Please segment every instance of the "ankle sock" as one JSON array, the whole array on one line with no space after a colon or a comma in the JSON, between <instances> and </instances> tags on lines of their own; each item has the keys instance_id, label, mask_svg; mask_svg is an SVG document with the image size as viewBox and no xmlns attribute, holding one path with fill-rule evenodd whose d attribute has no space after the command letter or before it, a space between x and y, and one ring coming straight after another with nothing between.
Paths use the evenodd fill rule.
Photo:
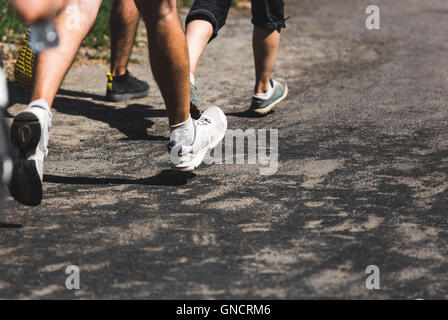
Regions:
<instances>
[{"instance_id":1,"label":"ankle sock","mask_svg":"<svg viewBox=\"0 0 448 320\"><path fill-rule=\"evenodd\" d=\"M190 75L190 82L194 87L195 83L195 78L193 74L191 72Z\"/></svg>"},{"instance_id":2,"label":"ankle sock","mask_svg":"<svg viewBox=\"0 0 448 320\"><path fill-rule=\"evenodd\" d=\"M190 116L187 120L181 123L176 125L170 126L170 141L174 141L176 145L177 144L180 144L186 146L190 146L193 142L195 133L195 129L193 124L193 120Z\"/></svg>"},{"instance_id":3,"label":"ankle sock","mask_svg":"<svg viewBox=\"0 0 448 320\"><path fill-rule=\"evenodd\" d=\"M26 111L34 110L32 111L41 114L45 122L43 125L48 124L48 128L49 127L51 126L52 114L51 109L46 101L42 99L40 99L32 102L27 106Z\"/></svg>"},{"instance_id":4,"label":"ankle sock","mask_svg":"<svg viewBox=\"0 0 448 320\"><path fill-rule=\"evenodd\" d=\"M25 110L26 111L31 112L36 115L41 123L41 127L43 128L43 132L41 133L40 148L44 155L48 154L48 149L47 149L49 137L49 132L51 127L52 115L51 109L46 101L42 99L32 101Z\"/></svg>"},{"instance_id":5,"label":"ankle sock","mask_svg":"<svg viewBox=\"0 0 448 320\"><path fill-rule=\"evenodd\" d=\"M273 82L271 79L269 82L269 87L267 92L261 93L256 93L255 91L253 96L256 98L262 99L266 99L270 97L272 95L273 91Z\"/></svg>"}]
</instances>

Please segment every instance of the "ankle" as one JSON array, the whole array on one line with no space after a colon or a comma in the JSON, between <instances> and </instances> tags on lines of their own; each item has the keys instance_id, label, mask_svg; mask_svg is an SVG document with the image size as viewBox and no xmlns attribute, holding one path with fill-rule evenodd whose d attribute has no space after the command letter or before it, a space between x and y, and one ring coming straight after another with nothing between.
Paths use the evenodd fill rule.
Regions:
<instances>
[{"instance_id":1,"label":"ankle","mask_svg":"<svg viewBox=\"0 0 448 320\"><path fill-rule=\"evenodd\" d=\"M266 93L271 90L272 86L271 82L270 80L266 80L268 81L258 82L256 84L254 90L254 94L262 94Z\"/></svg>"},{"instance_id":2,"label":"ankle","mask_svg":"<svg viewBox=\"0 0 448 320\"><path fill-rule=\"evenodd\" d=\"M254 90L254 97L262 98L264 99L268 97L272 94L273 90L273 84L272 80L268 80L266 87L265 85L261 86L256 86Z\"/></svg>"},{"instance_id":3,"label":"ankle","mask_svg":"<svg viewBox=\"0 0 448 320\"><path fill-rule=\"evenodd\" d=\"M42 99L35 99L37 100L33 100L27 107L27 109L34 108L32 107L37 107L41 109L45 110L49 113L50 117L52 114L50 105L48 104L46 100Z\"/></svg>"},{"instance_id":4,"label":"ankle","mask_svg":"<svg viewBox=\"0 0 448 320\"><path fill-rule=\"evenodd\" d=\"M125 75L127 72L127 68L113 68L111 71L111 73L113 77L117 77Z\"/></svg>"},{"instance_id":5,"label":"ankle","mask_svg":"<svg viewBox=\"0 0 448 320\"><path fill-rule=\"evenodd\" d=\"M179 143L185 145L189 145L193 142L194 136L194 131L193 120L190 116L187 120L178 124L170 126L170 141L174 141L175 143Z\"/></svg>"},{"instance_id":6,"label":"ankle","mask_svg":"<svg viewBox=\"0 0 448 320\"><path fill-rule=\"evenodd\" d=\"M188 119L180 123L174 125L170 125L170 132L172 132L176 130L180 130L182 129L189 128L193 124L191 116L189 116Z\"/></svg>"},{"instance_id":7,"label":"ankle","mask_svg":"<svg viewBox=\"0 0 448 320\"><path fill-rule=\"evenodd\" d=\"M45 127L50 128L51 126L52 118L52 114L51 109L47 102L42 99L38 99L40 100L35 100L30 103L27 107L25 111L31 112L38 115L39 115L40 120L44 123L40 123Z\"/></svg>"}]
</instances>

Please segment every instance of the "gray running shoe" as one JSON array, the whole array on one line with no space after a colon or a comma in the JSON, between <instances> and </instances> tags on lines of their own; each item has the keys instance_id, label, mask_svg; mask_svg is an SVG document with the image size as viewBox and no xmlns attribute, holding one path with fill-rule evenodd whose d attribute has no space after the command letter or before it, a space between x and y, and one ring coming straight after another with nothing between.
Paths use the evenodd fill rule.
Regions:
<instances>
[{"instance_id":1,"label":"gray running shoe","mask_svg":"<svg viewBox=\"0 0 448 320\"><path fill-rule=\"evenodd\" d=\"M272 108L286 98L288 92L288 88L286 83L274 80L270 80L273 88L273 93L269 98L265 99L254 97L252 99L250 110L260 115L264 115L270 112Z\"/></svg>"}]
</instances>

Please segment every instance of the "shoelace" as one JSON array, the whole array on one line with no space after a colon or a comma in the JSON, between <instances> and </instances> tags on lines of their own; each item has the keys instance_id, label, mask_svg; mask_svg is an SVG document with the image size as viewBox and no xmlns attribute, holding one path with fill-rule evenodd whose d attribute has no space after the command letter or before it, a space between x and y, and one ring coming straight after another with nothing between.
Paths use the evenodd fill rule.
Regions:
<instances>
[{"instance_id":1,"label":"shoelace","mask_svg":"<svg viewBox=\"0 0 448 320\"><path fill-rule=\"evenodd\" d=\"M128 78L135 80L136 80L138 79L134 76L128 71L127 70Z\"/></svg>"},{"instance_id":2,"label":"shoelace","mask_svg":"<svg viewBox=\"0 0 448 320\"><path fill-rule=\"evenodd\" d=\"M197 120L197 124L200 125L208 125L212 123L211 119L205 117L201 117Z\"/></svg>"},{"instance_id":3,"label":"shoelace","mask_svg":"<svg viewBox=\"0 0 448 320\"><path fill-rule=\"evenodd\" d=\"M117 77L114 77L114 79L110 81L114 81L123 82L127 80L132 80L138 82L142 82L139 79L134 76L127 70L126 73L121 76Z\"/></svg>"}]
</instances>

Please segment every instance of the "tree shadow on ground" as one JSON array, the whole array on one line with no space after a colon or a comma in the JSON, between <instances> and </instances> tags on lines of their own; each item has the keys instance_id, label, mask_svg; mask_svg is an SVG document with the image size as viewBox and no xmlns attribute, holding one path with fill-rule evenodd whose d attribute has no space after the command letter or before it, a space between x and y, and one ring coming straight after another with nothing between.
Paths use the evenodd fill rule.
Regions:
<instances>
[{"instance_id":1,"label":"tree shadow on ground","mask_svg":"<svg viewBox=\"0 0 448 320\"><path fill-rule=\"evenodd\" d=\"M61 88L61 89L58 90L58 95L69 96L74 98L78 98L91 99L97 101L108 101L105 99L105 95L99 95L91 93L84 92L71 90Z\"/></svg>"},{"instance_id":2,"label":"tree shadow on ground","mask_svg":"<svg viewBox=\"0 0 448 320\"><path fill-rule=\"evenodd\" d=\"M24 227L20 224L18 224L4 223L0 222L0 229L19 229Z\"/></svg>"},{"instance_id":3,"label":"tree shadow on ground","mask_svg":"<svg viewBox=\"0 0 448 320\"><path fill-rule=\"evenodd\" d=\"M13 105L17 103L24 104L28 104L30 99L30 93L25 92L21 89L18 86L15 81L8 81L8 88L9 102L8 107ZM71 90L65 89L60 88L57 94L59 95L68 96L76 98L91 99L97 101L106 101L105 96L92 93Z\"/></svg>"},{"instance_id":4,"label":"tree shadow on ground","mask_svg":"<svg viewBox=\"0 0 448 320\"><path fill-rule=\"evenodd\" d=\"M109 125L110 127L118 130L127 136L122 140L138 140L161 141L168 141L169 137L161 135L148 135L147 130L153 126L154 122L146 118L163 118L168 116L166 110L156 109L152 106L139 104L129 104L126 108L121 108L106 104L96 103L85 99L90 99L100 101L104 101L104 97L98 95L70 90L60 89L58 94L81 98L77 99L57 96L52 107L59 112L70 115L83 116L96 121L100 121ZM10 101L8 107L18 103L21 104L27 104L30 98L28 94L20 90L15 83L10 81L8 84L9 98ZM5 117L10 118L14 117L6 110Z\"/></svg>"},{"instance_id":5,"label":"tree shadow on ground","mask_svg":"<svg viewBox=\"0 0 448 320\"><path fill-rule=\"evenodd\" d=\"M169 137L161 135L148 135L147 130L153 126L154 122L148 118L163 118L168 116L166 110L158 109L148 105L136 104L131 104L124 108L118 108L112 105L96 103L86 100L79 100L61 97L57 97L55 101L53 108L59 112L70 115L83 116L96 121L100 121L109 125L110 127L118 130L126 136L125 140L139 140L162 141L168 141Z\"/></svg>"},{"instance_id":6,"label":"tree shadow on ground","mask_svg":"<svg viewBox=\"0 0 448 320\"><path fill-rule=\"evenodd\" d=\"M269 113L262 115L256 113L250 110L244 110L246 111L236 112L226 113L227 116L232 116L242 118L263 118L275 112L276 111L271 110Z\"/></svg>"},{"instance_id":7,"label":"tree shadow on ground","mask_svg":"<svg viewBox=\"0 0 448 320\"><path fill-rule=\"evenodd\" d=\"M67 177L52 175L44 175L44 182L51 183L78 185L107 185L111 184L122 185L146 185L169 186L179 186L187 184L189 179L193 179L197 176L191 172L181 172L170 170L165 170L154 176L146 178L138 179L116 178L105 178L83 177Z\"/></svg>"},{"instance_id":8,"label":"tree shadow on ground","mask_svg":"<svg viewBox=\"0 0 448 320\"><path fill-rule=\"evenodd\" d=\"M18 88L17 84L13 81L8 81L7 88L8 86L8 96L9 100L6 108L5 109L5 116L6 118L10 118L14 117L6 110L10 107L16 104L28 104L30 99L30 94L24 92Z\"/></svg>"}]
</instances>

